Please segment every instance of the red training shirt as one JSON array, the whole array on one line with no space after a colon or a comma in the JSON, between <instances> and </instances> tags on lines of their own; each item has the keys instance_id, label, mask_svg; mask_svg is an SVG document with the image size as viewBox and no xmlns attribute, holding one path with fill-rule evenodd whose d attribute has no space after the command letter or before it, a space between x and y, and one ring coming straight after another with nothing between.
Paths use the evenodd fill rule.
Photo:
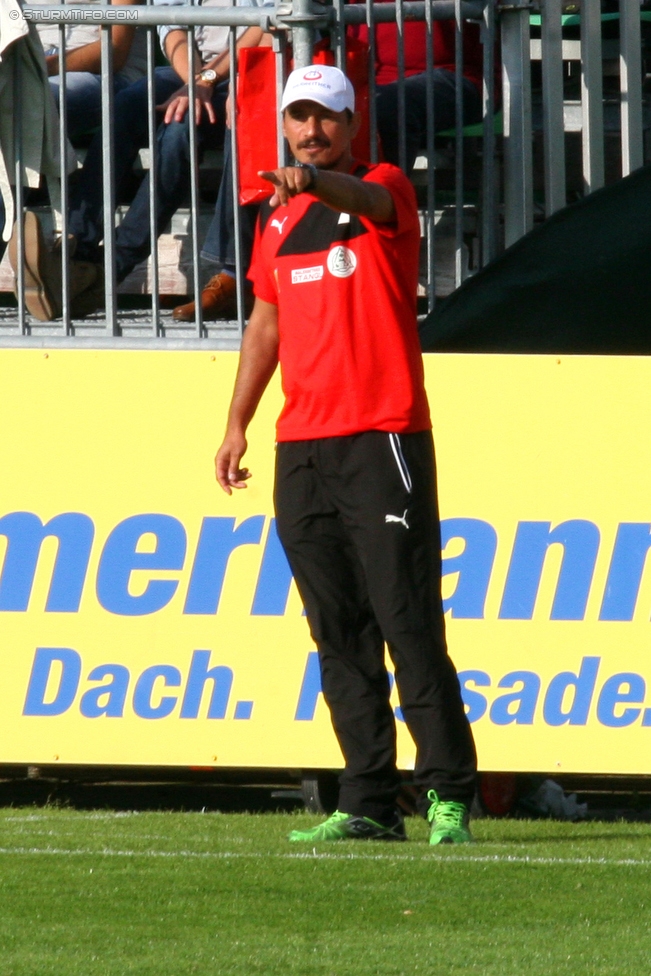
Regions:
<instances>
[{"instance_id":1,"label":"red training shirt","mask_svg":"<svg viewBox=\"0 0 651 976\"><path fill-rule=\"evenodd\" d=\"M267 200L262 204L249 274L256 296L278 306L280 364L285 403L276 427L278 442L348 435L370 430L405 433L431 428L416 321L416 298L420 236L419 220L413 187L400 169L384 163L373 166L356 164L353 174L388 187L396 208L396 222L381 224L330 209L307 191L293 198L287 207L271 208Z\"/></svg>"}]
</instances>

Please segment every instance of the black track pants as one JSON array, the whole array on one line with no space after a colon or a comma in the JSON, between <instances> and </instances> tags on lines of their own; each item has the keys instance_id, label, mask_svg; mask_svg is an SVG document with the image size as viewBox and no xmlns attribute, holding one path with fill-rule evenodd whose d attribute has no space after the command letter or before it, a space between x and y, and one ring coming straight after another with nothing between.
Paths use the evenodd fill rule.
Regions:
<instances>
[{"instance_id":1,"label":"black track pants","mask_svg":"<svg viewBox=\"0 0 651 976\"><path fill-rule=\"evenodd\" d=\"M476 756L471 730L464 712L456 671L447 653L441 598L441 555L433 444L430 431L401 435L372 431L352 436L283 443L277 445L275 499L278 531L306 608L311 633L319 651L324 695L345 761L338 809L353 814L388 820L394 811L397 786L395 720L389 701L389 684L384 662L385 641L393 662L403 715L417 747L415 778L424 791L434 787L441 798L469 803L475 790Z\"/></svg>"}]
</instances>

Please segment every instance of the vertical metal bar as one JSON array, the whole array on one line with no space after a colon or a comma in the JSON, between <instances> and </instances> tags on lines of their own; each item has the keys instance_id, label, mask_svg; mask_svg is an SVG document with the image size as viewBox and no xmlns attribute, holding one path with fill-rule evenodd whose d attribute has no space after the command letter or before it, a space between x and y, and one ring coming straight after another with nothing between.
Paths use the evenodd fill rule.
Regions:
<instances>
[{"instance_id":1,"label":"vertical metal bar","mask_svg":"<svg viewBox=\"0 0 651 976\"><path fill-rule=\"evenodd\" d=\"M331 33L334 39L335 45L335 53L336 65L341 71L346 72L346 34L343 14L344 4L344 0L333 0L333 5L335 13L335 22L334 29Z\"/></svg>"},{"instance_id":2,"label":"vertical metal bar","mask_svg":"<svg viewBox=\"0 0 651 976\"><path fill-rule=\"evenodd\" d=\"M65 27L62 23L59 27L59 140L60 152L60 192L62 223L61 234L62 312L62 330L65 335L71 335L73 331L71 323L70 256L70 241L68 233L69 191L68 183L67 162L67 121L68 117L66 83L67 77Z\"/></svg>"},{"instance_id":3,"label":"vertical metal bar","mask_svg":"<svg viewBox=\"0 0 651 976\"><path fill-rule=\"evenodd\" d=\"M376 39L373 0L366 0L366 21L368 34L369 54L369 120L370 142L370 158L373 163L378 163L378 142L376 92L375 66L376 54Z\"/></svg>"},{"instance_id":4,"label":"vertical metal bar","mask_svg":"<svg viewBox=\"0 0 651 976\"><path fill-rule=\"evenodd\" d=\"M106 332L111 335L120 335L117 317L117 290L115 257L116 253L115 240L115 196L113 107L114 100L113 77L113 53L110 27L102 25L100 29L101 62L102 126L103 173L102 177L103 193L104 257L105 266Z\"/></svg>"},{"instance_id":5,"label":"vertical metal bar","mask_svg":"<svg viewBox=\"0 0 651 976\"><path fill-rule=\"evenodd\" d=\"M464 204L464 164L463 73L463 23L461 13L461 0L455 0L455 283L457 287L461 284L465 276L463 256Z\"/></svg>"},{"instance_id":6,"label":"vertical metal bar","mask_svg":"<svg viewBox=\"0 0 651 976\"><path fill-rule=\"evenodd\" d=\"M285 32L276 32L273 36L273 49L275 53L276 79L276 112L277 134L277 150L278 166L282 167L288 164L288 148L285 140L280 122L280 110L281 98L285 83L286 77L287 43L287 36Z\"/></svg>"},{"instance_id":7,"label":"vertical metal bar","mask_svg":"<svg viewBox=\"0 0 651 976\"><path fill-rule=\"evenodd\" d=\"M28 331L26 322L25 295L25 257L24 212L25 199L24 190L25 174L23 158L23 143L22 122L23 118L22 97L22 44L15 47L13 77L13 97L14 117L13 121L15 168L15 193L16 209L17 243L16 287L18 299L18 314L19 330L21 335L26 335Z\"/></svg>"},{"instance_id":8,"label":"vertical metal bar","mask_svg":"<svg viewBox=\"0 0 651 976\"><path fill-rule=\"evenodd\" d=\"M427 118L426 137L427 171L427 200L426 223L427 259L427 303L428 311L432 311L436 301L435 212L435 141L434 137L436 125L433 89L433 71L434 65L432 8L430 0L425 6L426 32L426 106Z\"/></svg>"},{"instance_id":9,"label":"vertical metal bar","mask_svg":"<svg viewBox=\"0 0 651 976\"><path fill-rule=\"evenodd\" d=\"M542 17L541 43L543 99L543 134L545 201L545 212L547 217L566 205L566 186L565 143L563 105L563 72L561 18L562 14L562 0L546 0L541 9Z\"/></svg>"},{"instance_id":10,"label":"vertical metal bar","mask_svg":"<svg viewBox=\"0 0 651 976\"><path fill-rule=\"evenodd\" d=\"M156 150L157 122L155 80L155 61L156 57L155 46L155 28L148 28L146 36L147 66L147 101L148 123L149 165L149 210L151 253L150 257L151 277L150 281L152 322L151 331L154 336L161 336L159 261L157 241L157 221L156 216L157 202L158 159ZM152 5L153 0L147 0L147 5Z\"/></svg>"},{"instance_id":11,"label":"vertical metal bar","mask_svg":"<svg viewBox=\"0 0 651 976\"><path fill-rule=\"evenodd\" d=\"M404 25L404 13L403 0L396 0L396 19L397 55L398 112L399 158L399 166L405 172L407 168L406 137L406 115L405 90Z\"/></svg>"},{"instance_id":12,"label":"vertical metal bar","mask_svg":"<svg viewBox=\"0 0 651 976\"><path fill-rule=\"evenodd\" d=\"M620 71L621 105L622 173L624 177L643 165L642 81L641 60L641 29L639 0L620 0Z\"/></svg>"},{"instance_id":13,"label":"vertical metal bar","mask_svg":"<svg viewBox=\"0 0 651 976\"><path fill-rule=\"evenodd\" d=\"M600 0L583 0L581 7L581 67L582 134L584 189L587 194L603 186L605 177L604 154L602 57Z\"/></svg>"},{"instance_id":14,"label":"vertical metal bar","mask_svg":"<svg viewBox=\"0 0 651 976\"><path fill-rule=\"evenodd\" d=\"M495 178L496 171L495 160L495 128L494 124L495 106L495 67L494 58L495 36L495 14L493 0L488 0L484 9L484 15L481 27L483 42L483 72L482 95L483 136L482 177L482 220L481 263L482 267L494 259L497 253L497 188Z\"/></svg>"},{"instance_id":15,"label":"vertical metal bar","mask_svg":"<svg viewBox=\"0 0 651 976\"><path fill-rule=\"evenodd\" d=\"M292 29L293 52L295 68L305 67L312 62L315 32L310 20L312 13L312 0L293 0L293 16L297 20ZM306 18L305 24L299 23L302 17Z\"/></svg>"},{"instance_id":16,"label":"vertical metal bar","mask_svg":"<svg viewBox=\"0 0 651 976\"><path fill-rule=\"evenodd\" d=\"M514 5L502 12L501 23L503 78L504 142L504 159L505 243L508 247L533 227L533 178L531 128L531 87L529 9L526 5L520 9Z\"/></svg>"},{"instance_id":17,"label":"vertical metal bar","mask_svg":"<svg viewBox=\"0 0 651 976\"><path fill-rule=\"evenodd\" d=\"M239 198L239 169L238 124L236 106L237 63L236 40L236 31L231 29L229 39L230 63L229 75L230 79L230 88L233 93L234 104L231 114L231 158L234 225L235 256L238 333L241 340L245 324L245 300L244 285L246 273L249 269L243 267L242 258L242 225Z\"/></svg>"},{"instance_id":18,"label":"vertical metal bar","mask_svg":"<svg viewBox=\"0 0 651 976\"><path fill-rule=\"evenodd\" d=\"M190 218L193 290L195 309L195 323L196 337L200 338L203 334L203 317L202 313L200 261L198 242L198 235L199 231L198 220L200 204L198 182L198 142L195 115L196 84L194 58L195 51L194 38L194 31L191 27L187 32L188 84L188 123L190 162L191 205Z\"/></svg>"}]
</instances>

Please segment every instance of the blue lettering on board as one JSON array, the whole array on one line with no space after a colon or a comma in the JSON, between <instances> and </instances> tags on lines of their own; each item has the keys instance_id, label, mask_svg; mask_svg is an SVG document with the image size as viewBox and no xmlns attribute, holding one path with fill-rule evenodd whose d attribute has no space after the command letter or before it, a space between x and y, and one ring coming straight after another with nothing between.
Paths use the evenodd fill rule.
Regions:
<instances>
[{"instance_id":1,"label":"blue lettering on board","mask_svg":"<svg viewBox=\"0 0 651 976\"><path fill-rule=\"evenodd\" d=\"M497 546L497 533L489 523L478 519L462 518L450 518L441 521L441 541L443 552L452 539L463 538L465 545L461 554L442 558L442 576L459 573L454 593L443 601L445 611L450 611L452 618L465 619L482 619L484 615L484 608Z\"/></svg>"},{"instance_id":2,"label":"blue lettering on board","mask_svg":"<svg viewBox=\"0 0 651 976\"><path fill-rule=\"evenodd\" d=\"M183 613L190 615L212 615L217 614L229 558L237 548L244 545L259 544L264 523L264 515L250 516L235 528L235 517L206 517L203 521L196 552Z\"/></svg>"},{"instance_id":3,"label":"blue lettering on board","mask_svg":"<svg viewBox=\"0 0 651 976\"><path fill-rule=\"evenodd\" d=\"M181 570L184 564L186 548L186 532L181 522L170 516L162 514L142 514L127 518L115 527L106 541L100 560L97 576L97 597L102 607L113 614L125 616L136 616L152 614L160 610L170 602L178 587L178 580L149 580L143 593L135 597L128 591L131 573L137 570ZM142 536L152 534L156 540L154 552L138 552L138 545Z\"/></svg>"},{"instance_id":4,"label":"blue lettering on board","mask_svg":"<svg viewBox=\"0 0 651 976\"><path fill-rule=\"evenodd\" d=\"M500 619L532 619L546 554L550 545L559 544L563 546L563 557L551 614L551 620L583 620L600 542L600 534L596 524L583 520L571 520L562 523L552 530L550 522L519 522L499 613Z\"/></svg>"},{"instance_id":5,"label":"blue lettering on board","mask_svg":"<svg viewBox=\"0 0 651 976\"><path fill-rule=\"evenodd\" d=\"M0 579L0 611L27 612L42 543L46 537L57 537L58 548L45 609L49 612L74 613L78 611L90 556L94 533L94 524L87 515L72 512L59 514L44 525L38 516L29 512L14 512L0 518L0 535L7 537L7 547Z\"/></svg>"}]
</instances>

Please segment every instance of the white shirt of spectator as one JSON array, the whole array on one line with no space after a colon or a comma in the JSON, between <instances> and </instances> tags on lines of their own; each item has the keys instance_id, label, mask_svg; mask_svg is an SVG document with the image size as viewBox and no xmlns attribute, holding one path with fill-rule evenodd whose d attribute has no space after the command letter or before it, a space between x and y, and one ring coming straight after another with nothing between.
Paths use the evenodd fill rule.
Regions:
<instances>
[{"instance_id":1,"label":"white shirt of spectator","mask_svg":"<svg viewBox=\"0 0 651 976\"><path fill-rule=\"evenodd\" d=\"M208 62L226 50L229 42L230 28L223 26L201 26L195 28L195 40L203 63ZM200 0L200 5L206 7L212 6L229 8L233 6L231 0ZM187 6L187 0L154 0L154 6ZM236 0L236 6L245 7L252 7L270 5L258 0ZM173 27L166 26L159 28L160 42L164 49L165 37ZM236 34L238 38L243 34L246 28L238 28Z\"/></svg>"},{"instance_id":2,"label":"white shirt of spectator","mask_svg":"<svg viewBox=\"0 0 651 976\"><path fill-rule=\"evenodd\" d=\"M120 73L127 81L134 82L146 74L146 37L144 29L137 29L133 41L126 63ZM70 51L97 41L100 36L100 28L98 24L89 22L66 22L64 32L66 50ZM43 47L46 52L59 47L59 25L54 22L50 24L36 24ZM106 5L109 0L64 0L65 5ZM43 5L50 5L57 0L30 0L30 6Z\"/></svg>"}]
</instances>

